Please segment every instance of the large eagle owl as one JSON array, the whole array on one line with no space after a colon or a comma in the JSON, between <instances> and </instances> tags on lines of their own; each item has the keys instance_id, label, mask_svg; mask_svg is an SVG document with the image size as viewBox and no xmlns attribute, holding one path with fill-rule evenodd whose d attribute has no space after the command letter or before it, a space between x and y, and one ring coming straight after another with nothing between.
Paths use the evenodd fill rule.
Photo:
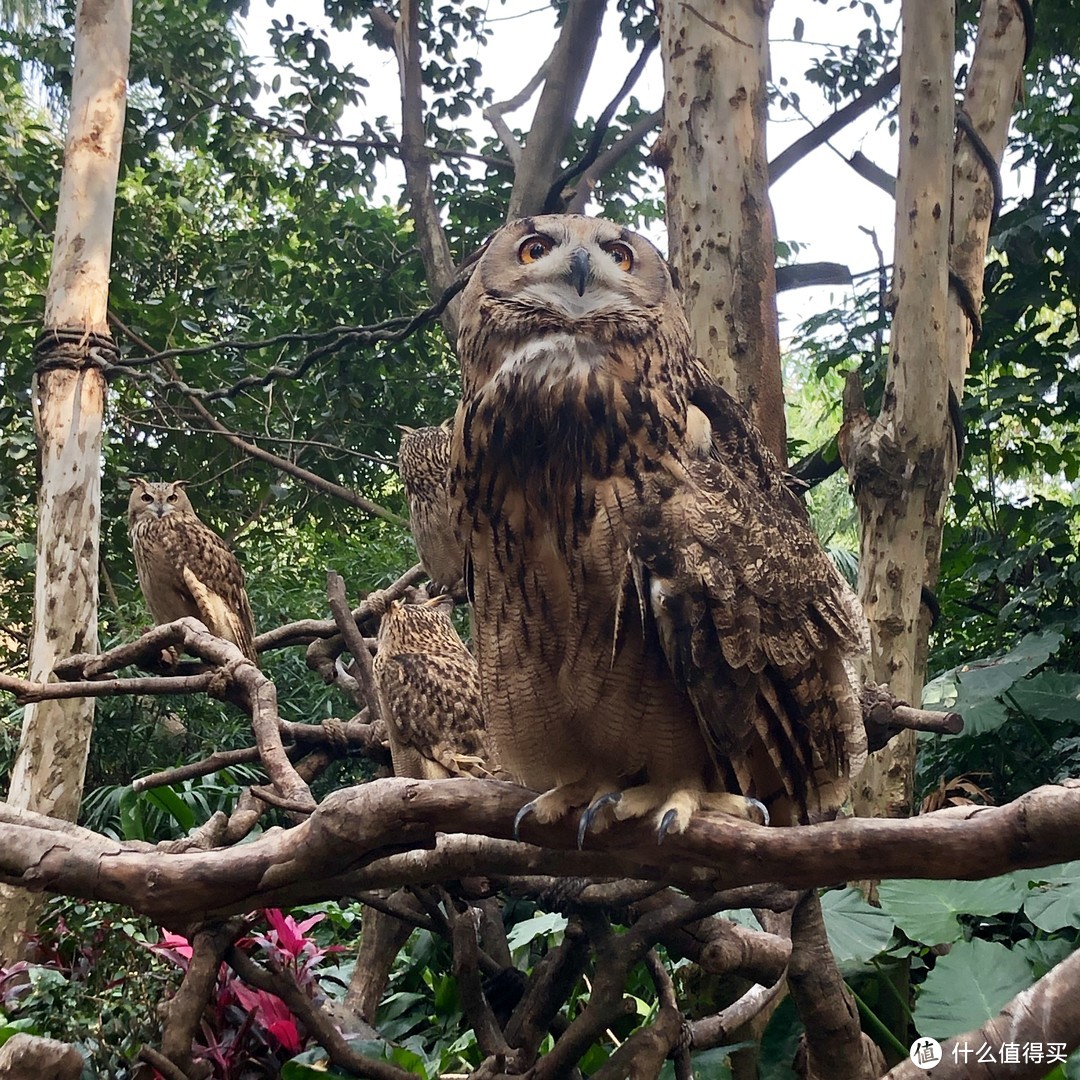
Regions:
<instances>
[{"instance_id":1,"label":"large eagle owl","mask_svg":"<svg viewBox=\"0 0 1080 1080\"><path fill-rule=\"evenodd\" d=\"M607 220L547 215L509 224L491 238L462 297L459 348L464 396L455 419L450 488L473 614L473 632L488 726L503 767L541 795L521 811L547 823L582 807L578 836L610 819L651 817L660 835L683 830L697 809L748 815L748 801L761 800L778 823L813 820L834 814L866 752L861 712L845 660L864 649L865 625L855 599L817 542L803 507L748 417L691 353L689 333L665 263L649 241Z\"/></svg>"},{"instance_id":2,"label":"large eagle owl","mask_svg":"<svg viewBox=\"0 0 1080 1080\"><path fill-rule=\"evenodd\" d=\"M203 621L212 634L235 643L247 658L257 663L253 617L244 582L244 573L226 542L197 517L181 481L156 483L140 479L133 480L128 513L129 529L140 587L157 625L191 616Z\"/></svg>"},{"instance_id":3,"label":"large eagle owl","mask_svg":"<svg viewBox=\"0 0 1080 1080\"><path fill-rule=\"evenodd\" d=\"M425 779L443 779L456 776L491 777L495 759L486 739L476 661L461 640L449 616L454 601L443 596L420 603L393 601L380 621L373 670L382 713L388 727L395 775Z\"/></svg>"}]
</instances>

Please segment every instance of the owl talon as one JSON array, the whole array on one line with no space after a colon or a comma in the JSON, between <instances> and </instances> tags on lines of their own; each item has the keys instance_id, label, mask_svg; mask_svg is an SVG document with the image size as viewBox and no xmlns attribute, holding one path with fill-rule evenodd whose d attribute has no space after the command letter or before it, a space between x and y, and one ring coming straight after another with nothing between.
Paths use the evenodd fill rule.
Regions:
<instances>
[{"instance_id":1,"label":"owl talon","mask_svg":"<svg viewBox=\"0 0 1080 1080\"><path fill-rule=\"evenodd\" d=\"M536 811L536 800L531 800L521 807L515 816L513 823L513 835L515 840L520 840L519 832L519 828L522 821Z\"/></svg>"},{"instance_id":2,"label":"owl talon","mask_svg":"<svg viewBox=\"0 0 1080 1080\"><path fill-rule=\"evenodd\" d=\"M582 813L579 822L577 838L578 849L582 850L585 837L599 813L606 807L618 803L622 796L620 791L612 791L604 794L595 799Z\"/></svg>"},{"instance_id":3,"label":"owl talon","mask_svg":"<svg viewBox=\"0 0 1080 1080\"><path fill-rule=\"evenodd\" d=\"M767 827L770 823L770 813L764 803L757 799L752 797L745 797L749 806L759 811L762 817L762 824Z\"/></svg>"},{"instance_id":4,"label":"owl talon","mask_svg":"<svg viewBox=\"0 0 1080 1080\"><path fill-rule=\"evenodd\" d=\"M658 846L662 843L668 831L672 825L677 820L678 814L676 809L669 809L663 816L657 831L657 840Z\"/></svg>"}]
</instances>

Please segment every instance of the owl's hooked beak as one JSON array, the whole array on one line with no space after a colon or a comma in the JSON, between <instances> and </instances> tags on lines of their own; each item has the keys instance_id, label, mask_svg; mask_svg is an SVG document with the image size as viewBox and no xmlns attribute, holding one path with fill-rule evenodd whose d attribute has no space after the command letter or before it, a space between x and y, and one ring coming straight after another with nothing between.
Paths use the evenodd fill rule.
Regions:
<instances>
[{"instance_id":1,"label":"owl's hooked beak","mask_svg":"<svg viewBox=\"0 0 1080 1080\"><path fill-rule=\"evenodd\" d=\"M575 287L579 297L583 296L590 272L590 257L588 251L582 247L578 247L570 255L571 280Z\"/></svg>"}]
</instances>

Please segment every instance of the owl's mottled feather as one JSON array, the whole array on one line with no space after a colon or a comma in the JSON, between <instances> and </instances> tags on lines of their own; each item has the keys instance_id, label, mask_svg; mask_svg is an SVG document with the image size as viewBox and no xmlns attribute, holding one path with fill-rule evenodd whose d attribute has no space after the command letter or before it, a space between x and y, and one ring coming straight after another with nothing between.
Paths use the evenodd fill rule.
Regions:
<instances>
[{"instance_id":1,"label":"owl's mottled feather","mask_svg":"<svg viewBox=\"0 0 1080 1080\"><path fill-rule=\"evenodd\" d=\"M406 492L412 536L422 565L432 581L453 592L461 590L463 553L449 514L448 493L452 421L447 421L438 426L414 429L403 426L399 449L399 472Z\"/></svg>"},{"instance_id":2,"label":"owl's mottled feather","mask_svg":"<svg viewBox=\"0 0 1080 1080\"><path fill-rule=\"evenodd\" d=\"M802 506L744 411L720 388L692 354L688 329L660 254L643 238L604 220L552 216L512 223L494 236L463 295L459 349L465 391L454 427L451 496L465 559L487 724L503 764L523 783L543 792L535 811L542 821L597 802L598 820L652 815L662 831L681 831L699 807L746 814L744 796L764 801L777 821L813 820L835 812L866 752L860 710L845 661L863 649L865 626L856 601L816 540Z\"/></svg>"},{"instance_id":3,"label":"owl's mottled feather","mask_svg":"<svg viewBox=\"0 0 1080 1080\"><path fill-rule=\"evenodd\" d=\"M153 483L142 479L134 481L129 503L129 528L140 586L156 624L163 624L188 616L201 620L213 634L236 644L247 658L257 663L253 617L245 587L243 571L226 542L197 517L181 482Z\"/></svg>"},{"instance_id":4,"label":"owl's mottled feather","mask_svg":"<svg viewBox=\"0 0 1080 1080\"><path fill-rule=\"evenodd\" d=\"M458 776L490 777L496 768L495 756L486 738L476 662L461 640L449 616L454 603L446 597L421 603L393 602L381 619L373 667L382 714L387 724L395 773L400 776L428 779L442 779Z\"/></svg>"}]
</instances>

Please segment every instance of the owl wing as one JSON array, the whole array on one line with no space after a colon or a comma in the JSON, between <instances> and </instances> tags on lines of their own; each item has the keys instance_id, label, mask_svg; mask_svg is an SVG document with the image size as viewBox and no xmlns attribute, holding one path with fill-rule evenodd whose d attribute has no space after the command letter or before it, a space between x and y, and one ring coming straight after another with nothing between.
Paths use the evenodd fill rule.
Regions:
<instances>
[{"instance_id":1,"label":"owl wing","mask_svg":"<svg viewBox=\"0 0 1080 1080\"><path fill-rule=\"evenodd\" d=\"M375 669L384 716L390 730L395 769L398 774L431 779L464 776L491 778L496 762L486 739L478 682L473 671L471 679L458 661L431 653L400 652L377 655Z\"/></svg>"},{"instance_id":2,"label":"owl wing","mask_svg":"<svg viewBox=\"0 0 1080 1080\"><path fill-rule=\"evenodd\" d=\"M629 567L643 620L664 654L677 683L691 698L704 734L720 760L728 760L741 790L776 807L791 803L794 818L817 818L835 810L846 794L849 771L865 753L865 735L845 659L863 649L863 632L856 601L815 537L803 506L785 485L782 471L736 403L717 387L706 385L691 398L710 423L711 436L706 445L669 452L638 498L622 500L629 527Z\"/></svg>"},{"instance_id":3,"label":"owl wing","mask_svg":"<svg viewBox=\"0 0 1080 1080\"><path fill-rule=\"evenodd\" d=\"M201 619L214 634L234 642L248 659L258 662L254 641L254 620L244 582L243 570L225 541L200 522L197 528L186 525L182 533L186 534L176 552L178 566L185 585L197 608Z\"/></svg>"}]
</instances>

